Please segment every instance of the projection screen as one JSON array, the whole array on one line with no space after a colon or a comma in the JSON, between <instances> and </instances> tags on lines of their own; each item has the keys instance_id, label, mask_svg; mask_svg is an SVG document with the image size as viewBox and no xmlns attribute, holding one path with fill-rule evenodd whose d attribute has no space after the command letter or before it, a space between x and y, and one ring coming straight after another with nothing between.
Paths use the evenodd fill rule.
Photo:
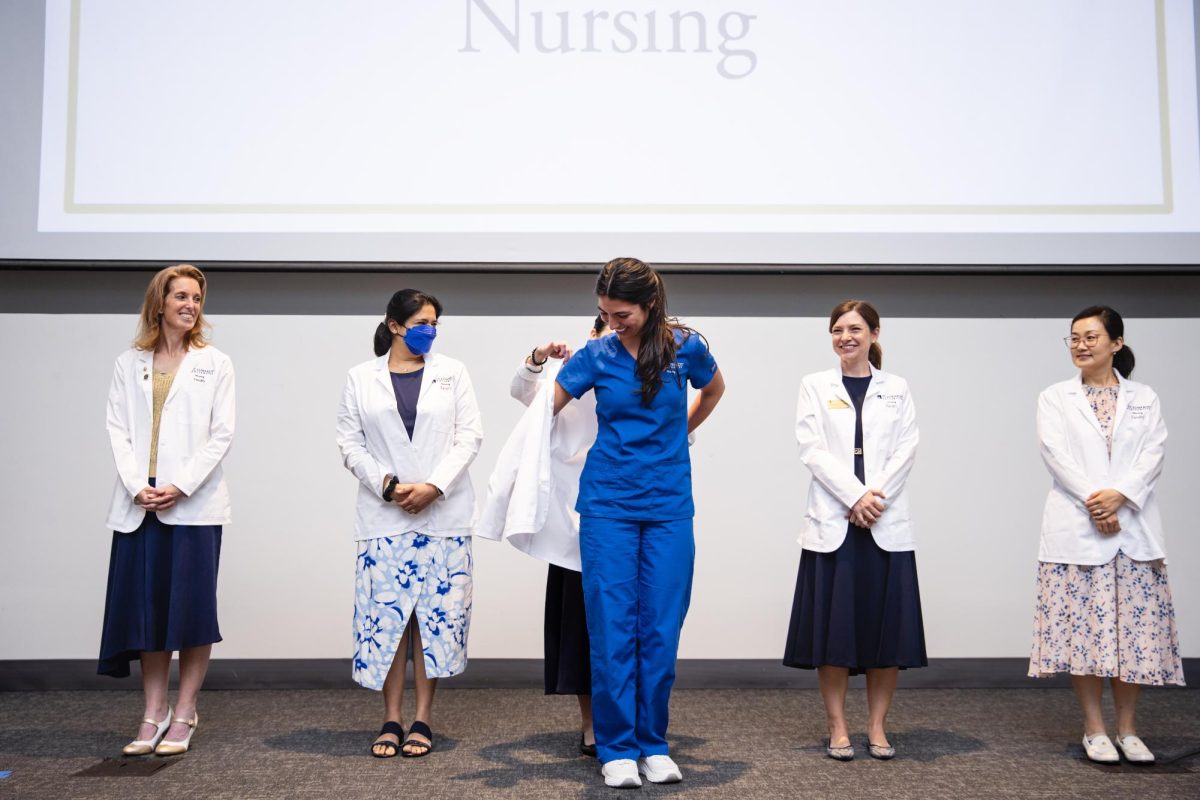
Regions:
<instances>
[{"instance_id":1,"label":"projection screen","mask_svg":"<svg viewBox=\"0 0 1200 800\"><path fill-rule=\"evenodd\" d=\"M173 258L336 262L577 263L630 252L655 262L707 264L1196 263L1200 246L1200 138L1197 131L1196 25L1192 0L912 0L902 3L861 0L370 0L334 4L321 0L46 0L37 185L27 187L30 230L4 226L0 258Z\"/></svg>"}]
</instances>

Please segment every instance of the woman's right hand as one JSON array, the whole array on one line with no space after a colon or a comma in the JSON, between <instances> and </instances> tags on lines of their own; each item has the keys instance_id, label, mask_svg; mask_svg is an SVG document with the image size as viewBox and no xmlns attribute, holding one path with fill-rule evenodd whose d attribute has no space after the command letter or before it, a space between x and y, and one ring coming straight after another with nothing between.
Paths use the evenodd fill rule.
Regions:
<instances>
[{"instance_id":1,"label":"woman's right hand","mask_svg":"<svg viewBox=\"0 0 1200 800\"><path fill-rule=\"evenodd\" d=\"M568 359L571 353L569 346L566 342L558 341L552 341L535 348L532 354L533 360L539 363L543 362L550 358L561 359Z\"/></svg>"},{"instance_id":2,"label":"woman's right hand","mask_svg":"<svg viewBox=\"0 0 1200 800\"><path fill-rule=\"evenodd\" d=\"M140 507L145 508L154 504L157 502L157 493L154 488L147 486L140 491L135 495L134 500L135 504Z\"/></svg>"},{"instance_id":3,"label":"woman's right hand","mask_svg":"<svg viewBox=\"0 0 1200 800\"><path fill-rule=\"evenodd\" d=\"M1119 521L1115 514L1103 519L1093 519L1094 526L1100 534L1107 535L1111 535L1119 533L1121 529Z\"/></svg>"},{"instance_id":4,"label":"woman's right hand","mask_svg":"<svg viewBox=\"0 0 1200 800\"><path fill-rule=\"evenodd\" d=\"M884 493L877 489L868 489L850 510L847 516L850 521L858 527L871 528L886 509Z\"/></svg>"}]
</instances>

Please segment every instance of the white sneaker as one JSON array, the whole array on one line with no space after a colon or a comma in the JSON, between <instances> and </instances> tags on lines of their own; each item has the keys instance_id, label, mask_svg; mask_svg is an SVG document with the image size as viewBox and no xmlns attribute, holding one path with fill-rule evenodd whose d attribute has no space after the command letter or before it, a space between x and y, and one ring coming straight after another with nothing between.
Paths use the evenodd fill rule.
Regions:
<instances>
[{"instance_id":1,"label":"white sneaker","mask_svg":"<svg viewBox=\"0 0 1200 800\"><path fill-rule=\"evenodd\" d=\"M615 788L641 788L642 782L638 773L638 765L633 759L617 759L603 764L601 770L607 786Z\"/></svg>"},{"instance_id":2,"label":"white sneaker","mask_svg":"<svg viewBox=\"0 0 1200 800\"><path fill-rule=\"evenodd\" d=\"M1132 735L1118 736L1116 741L1122 753L1129 762L1136 764L1151 764L1155 763L1155 757L1138 736Z\"/></svg>"},{"instance_id":3,"label":"white sneaker","mask_svg":"<svg viewBox=\"0 0 1200 800\"><path fill-rule=\"evenodd\" d=\"M652 755L639 759L637 766L639 771L646 776L647 781L658 784L680 782L682 778L681 771L675 762L667 755Z\"/></svg>"},{"instance_id":4,"label":"white sneaker","mask_svg":"<svg viewBox=\"0 0 1200 800\"><path fill-rule=\"evenodd\" d=\"M1120 763L1120 757L1111 740L1104 734L1100 734L1090 737L1085 734L1082 741L1088 759L1094 762L1109 764Z\"/></svg>"}]
</instances>

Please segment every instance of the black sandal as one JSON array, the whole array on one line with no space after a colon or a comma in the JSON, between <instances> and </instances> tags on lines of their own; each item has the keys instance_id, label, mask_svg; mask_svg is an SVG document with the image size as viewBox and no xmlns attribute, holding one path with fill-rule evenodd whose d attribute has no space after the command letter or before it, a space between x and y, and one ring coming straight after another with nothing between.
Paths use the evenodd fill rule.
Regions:
<instances>
[{"instance_id":1,"label":"black sandal","mask_svg":"<svg viewBox=\"0 0 1200 800\"><path fill-rule=\"evenodd\" d=\"M378 738L371 746L371 755L377 758L388 758L395 757L400 750L401 744L389 741L381 740L382 736L388 734L395 735L399 741L404 739L405 733L400 723L393 721L386 721L383 725ZM383 753L376 752L375 748L382 746L390 749Z\"/></svg>"},{"instance_id":2,"label":"black sandal","mask_svg":"<svg viewBox=\"0 0 1200 800\"><path fill-rule=\"evenodd\" d=\"M401 755L407 758L413 758L427 756L433 749L433 732L427 723L420 721L414 721L410 729L409 738L405 740L401 746ZM410 752L402 749L404 746L419 747L425 748L423 752ZM423 741L412 738L413 733L422 736L429 740L428 742Z\"/></svg>"},{"instance_id":3,"label":"black sandal","mask_svg":"<svg viewBox=\"0 0 1200 800\"><path fill-rule=\"evenodd\" d=\"M581 754L594 758L597 757L597 749L595 743L589 744L586 743L582 732L579 744L579 749Z\"/></svg>"}]
</instances>

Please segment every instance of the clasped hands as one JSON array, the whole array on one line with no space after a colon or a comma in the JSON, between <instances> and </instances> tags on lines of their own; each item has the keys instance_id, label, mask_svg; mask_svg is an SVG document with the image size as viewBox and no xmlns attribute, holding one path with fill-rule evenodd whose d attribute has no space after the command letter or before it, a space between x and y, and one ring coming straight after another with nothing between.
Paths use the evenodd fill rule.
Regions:
<instances>
[{"instance_id":1,"label":"clasped hands","mask_svg":"<svg viewBox=\"0 0 1200 800\"><path fill-rule=\"evenodd\" d=\"M134 503L148 511L158 512L166 510L174 506L179 498L184 496L182 491L172 484L159 488L147 486L134 497Z\"/></svg>"},{"instance_id":2,"label":"clasped hands","mask_svg":"<svg viewBox=\"0 0 1200 800\"><path fill-rule=\"evenodd\" d=\"M1119 533L1121 529L1117 516L1117 512L1128 499L1120 492L1111 488L1097 490L1086 498L1085 505L1093 523L1099 533L1109 535Z\"/></svg>"},{"instance_id":3,"label":"clasped hands","mask_svg":"<svg viewBox=\"0 0 1200 800\"><path fill-rule=\"evenodd\" d=\"M440 496L440 491L431 483L398 483L393 490L390 502L398 506L410 514L418 514ZM384 479L383 485L385 489L392 477L389 473Z\"/></svg>"},{"instance_id":4,"label":"clasped hands","mask_svg":"<svg viewBox=\"0 0 1200 800\"><path fill-rule=\"evenodd\" d=\"M886 495L878 489L868 489L866 493L852 506L846 516L854 525L864 528L871 528L878 520L887 507L884 502Z\"/></svg>"}]
</instances>

